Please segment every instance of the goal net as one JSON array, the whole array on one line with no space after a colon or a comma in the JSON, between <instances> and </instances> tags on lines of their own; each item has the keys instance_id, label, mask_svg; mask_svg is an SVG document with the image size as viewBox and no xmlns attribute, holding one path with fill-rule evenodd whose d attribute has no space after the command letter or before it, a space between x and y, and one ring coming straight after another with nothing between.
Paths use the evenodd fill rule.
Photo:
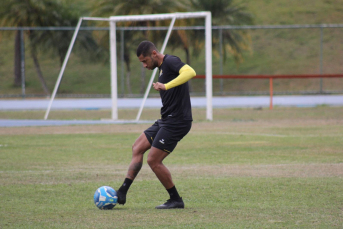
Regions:
<instances>
[{"instance_id":1,"label":"goal net","mask_svg":"<svg viewBox=\"0 0 343 229\"><path fill-rule=\"evenodd\" d=\"M211 12L188 12L184 13L175 13L161 14L141 15L113 16L109 18L89 17L84 17L80 18L77 25L67 52L54 88L44 119L48 119L49 113L51 108L59 86L69 58L82 22L83 21L109 21L110 51L111 97L111 120L118 120L118 93L117 74L118 70L117 61L117 50L116 25L118 22L131 21L148 21L167 20L171 20L169 27L160 52L164 53L166 47L171 33L176 19L199 18L204 18L205 32L205 73L206 77L205 81L206 87L206 119L213 120L212 101L212 41ZM135 120L130 120L138 122L139 120L151 87L153 81L157 71L156 67L152 74L143 98L137 115Z\"/></svg>"}]
</instances>

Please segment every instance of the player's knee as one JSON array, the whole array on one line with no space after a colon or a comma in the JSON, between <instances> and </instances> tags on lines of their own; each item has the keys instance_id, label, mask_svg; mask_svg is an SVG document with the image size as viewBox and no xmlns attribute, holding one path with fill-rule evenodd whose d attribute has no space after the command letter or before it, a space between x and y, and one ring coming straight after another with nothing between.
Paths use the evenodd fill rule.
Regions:
<instances>
[{"instance_id":1,"label":"player's knee","mask_svg":"<svg viewBox=\"0 0 343 229\"><path fill-rule=\"evenodd\" d=\"M142 150L140 146L139 145L139 144L134 143L132 146L132 154L135 155L143 153L142 152Z\"/></svg>"},{"instance_id":2,"label":"player's knee","mask_svg":"<svg viewBox=\"0 0 343 229\"><path fill-rule=\"evenodd\" d=\"M132 146L132 152L136 152L138 148L135 142Z\"/></svg>"},{"instance_id":3,"label":"player's knee","mask_svg":"<svg viewBox=\"0 0 343 229\"><path fill-rule=\"evenodd\" d=\"M148 156L147 161L148 164L151 168L154 164L154 160L149 157Z\"/></svg>"},{"instance_id":4,"label":"player's knee","mask_svg":"<svg viewBox=\"0 0 343 229\"><path fill-rule=\"evenodd\" d=\"M152 157L148 157L147 160L147 162L151 169L153 170L158 166L159 162L153 158Z\"/></svg>"},{"instance_id":5,"label":"player's knee","mask_svg":"<svg viewBox=\"0 0 343 229\"><path fill-rule=\"evenodd\" d=\"M142 154L144 154L150 147L150 143L147 141L145 136L141 135L134 143L132 146L132 151L133 155Z\"/></svg>"},{"instance_id":6,"label":"player's knee","mask_svg":"<svg viewBox=\"0 0 343 229\"><path fill-rule=\"evenodd\" d=\"M133 154L144 154L146 151L147 149L148 148L143 145L145 144L141 144L140 142L135 142L132 146L132 150Z\"/></svg>"}]
</instances>

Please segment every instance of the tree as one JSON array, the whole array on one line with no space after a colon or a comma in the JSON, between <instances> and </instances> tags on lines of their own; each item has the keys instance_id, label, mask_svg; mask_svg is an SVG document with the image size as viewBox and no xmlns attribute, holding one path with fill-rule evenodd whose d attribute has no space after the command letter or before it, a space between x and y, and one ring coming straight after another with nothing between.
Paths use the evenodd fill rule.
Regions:
<instances>
[{"instance_id":1,"label":"tree","mask_svg":"<svg viewBox=\"0 0 343 229\"><path fill-rule=\"evenodd\" d=\"M190 7L196 11L211 11L212 15L212 25L242 25L253 24L253 18L251 14L247 12L245 6L241 3L235 5L233 0L189 0ZM240 30L224 30L222 34L223 38L223 45L221 50L224 54L224 59L226 59L227 53L231 53L235 59L236 63L240 63L243 60L242 55L242 51L250 49L251 40L248 32ZM194 42L193 44L196 56L199 50L204 46L204 41L200 39L204 36L199 36L193 35L195 38L201 38ZM220 41L213 36L213 45L219 44L217 43ZM199 33L199 31L195 31L195 33Z\"/></svg>"},{"instance_id":2,"label":"tree","mask_svg":"<svg viewBox=\"0 0 343 229\"><path fill-rule=\"evenodd\" d=\"M0 19L2 19L1 25L20 27L24 26L31 27L69 26L76 26L79 16L79 15L62 2L55 0L8 0L0 7ZM43 89L46 94L50 93L42 73L38 59L37 51L38 47L47 50L56 52L59 57L60 63L61 65L70 42L72 34L68 31L52 31L46 30L42 31L32 30L27 30L26 34L30 42L30 53L34 63L37 74L42 85ZM15 86L21 81L20 69L20 65L17 64L20 59L20 48L19 31L17 31L15 42ZM86 32L81 40L86 41L81 43L84 49L92 49L96 48L96 43L91 38L91 34Z\"/></svg>"},{"instance_id":3,"label":"tree","mask_svg":"<svg viewBox=\"0 0 343 229\"><path fill-rule=\"evenodd\" d=\"M47 0L42 1L26 0L12 0L5 2L1 9L0 16L2 20L2 25L13 26L19 27L26 26L32 27L37 26L51 25L53 17L57 15L56 11L59 5L55 1ZM36 33L35 31L30 30L25 32L29 38L30 42L31 56L33 59L38 76L41 82L43 88L46 94L50 94L41 71L37 56L37 45L34 41ZM21 75L17 74L21 70L17 70L19 57L20 54L17 47L20 47L20 41L17 37L18 37L19 31L18 29L15 42L15 85L18 85L18 81L21 81Z\"/></svg>"},{"instance_id":4,"label":"tree","mask_svg":"<svg viewBox=\"0 0 343 229\"><path fill-rule=\"evenodd\" d=\"M179 1L175 0L99 0L93 7L92 16L99 16L104 17L118 15L135 15L150 14L169 13L178 11L182 11L183 5ZM124 61L125 61L127 70L126 79L127 86L129 93L131 93L130 76L131 71L130 66L131 59L130 58L130 49L144 39L151 40L157 42L156 37L149 31L142 31L142 33L134 33L126 32L124 50ZM124 23L118 23L119 25L128 26L158 26L167 25L165 21L131 21ZM145 89L145 71L143 68L141 76L141 94ZM108 44L108 40L106 40L105 44Z\"/></svg>"}]
</instances>

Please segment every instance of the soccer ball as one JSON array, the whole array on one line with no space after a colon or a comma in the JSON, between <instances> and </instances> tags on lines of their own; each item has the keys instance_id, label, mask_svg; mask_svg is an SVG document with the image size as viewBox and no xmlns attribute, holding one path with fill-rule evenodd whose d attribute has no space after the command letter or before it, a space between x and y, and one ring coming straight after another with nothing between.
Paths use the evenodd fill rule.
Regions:
<instances>
[{"instance_id":1,"label":"soccer ball","mask_svg":"<svg viewBox=\"0 0 343 229\"><path fill-rule=\"evenodd\" d=\"M108 186L103 186L99 188L98 188L94 194L94 202L96 206L100 209L110 209L114 208L117 202L117 195L116 191L112 188Z\"/></svg>"}]
</instances>

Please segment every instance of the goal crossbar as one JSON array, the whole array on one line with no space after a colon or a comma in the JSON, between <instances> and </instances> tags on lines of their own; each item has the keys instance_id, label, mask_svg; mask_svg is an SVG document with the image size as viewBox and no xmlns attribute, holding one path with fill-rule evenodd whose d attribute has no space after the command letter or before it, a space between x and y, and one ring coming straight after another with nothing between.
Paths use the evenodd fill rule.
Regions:
<instances>
[{"instance_id":1,"label":"goal crossbar","mask_svg":"<svg viewBox=\"0 0 343 229\"><path fill-rule=\"evenodd\" d=\"M90 20L97 21L95 20L102 21L113 21L117 22L124 21L137 21L158 20L165 20L174 18L174 17L178 19L193 18L197 18L206 17L208 16L210 12L204 11L200 12L179 12L163 14L157 14L137 15L130 15L112 16L108 18L98 17L82 17L83 20Z\"/></svg>"},{"instance_id":2,"label":"goal crossbar","mask_svg":"<svg viewBox=\"0 0 343 229\"><path fill-rule=\"evenodd\" d=\"M209 120L213 120L212 104L212 25L211 12L204 11L200 12L182 12L163 14L134 15L118 16L112 16L108 18L92 17L84 17L80 18L69 47L56 83L44 119L47 119L54 99L64 71L72 49L75 42L78 31L83 20L96 21L108 21L110 25L110 52L111 74L111 88L112 110L112 120L117 120L118 116L117 99L118 99L117 86L117 61L116 38L116 23L124 21L136 21L159 20L165 20L172 19L172 21L161 50L162 54L164 50L170 35L170 33L176 19L197 18L205 18L205 48L206 68L205 72L206 78L206 118ZM149 91L152 85L148 85L143 100L141 107L135 120L138 121L143 107ZM150 79L151 83L154 78L156 71L154 71Z\"/></svg>"}]
</instances>

